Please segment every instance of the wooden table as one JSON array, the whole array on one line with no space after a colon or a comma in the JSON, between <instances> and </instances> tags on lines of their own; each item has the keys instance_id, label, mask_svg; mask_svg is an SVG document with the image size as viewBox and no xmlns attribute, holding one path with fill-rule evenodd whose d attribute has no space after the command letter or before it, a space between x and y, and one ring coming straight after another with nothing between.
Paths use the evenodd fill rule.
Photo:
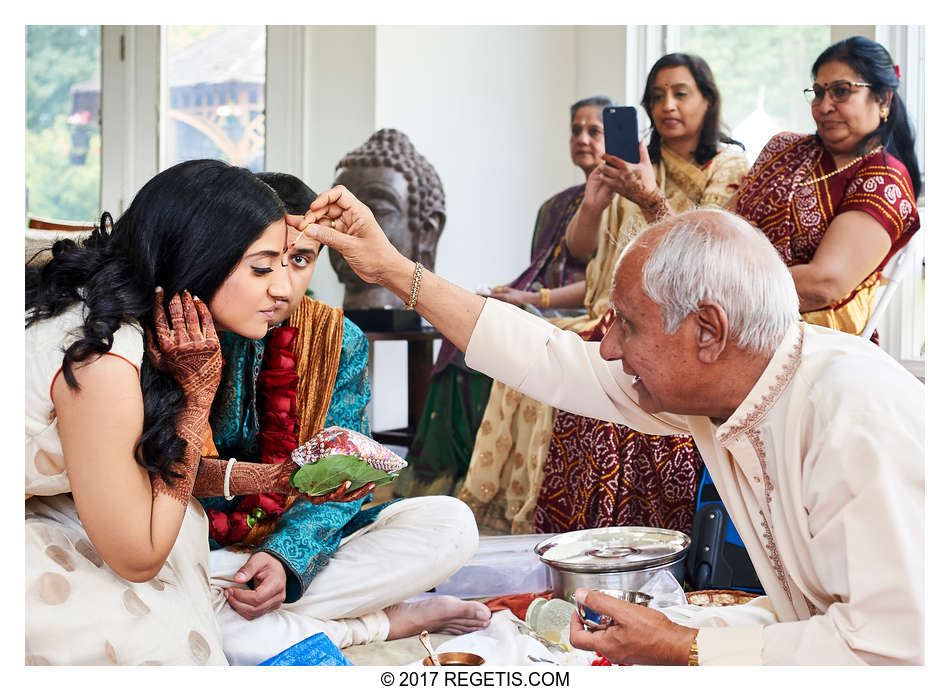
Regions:
<instances>
[{"instance_id":1,"label":"wooden table","mask_svg":"<svg viewBox=\"0 0 950 691\"><path fill-rule=\"evenodd\" d=\"M406 341L408 354L407 361L408 383L408 426L404 428L373 432L373 438L381 443L409 447L421 418L431 381L431 373L433 362L433 341L442 337L441 333L433 327L422 327L418 329L386 332L364 332L370 344L379 341Z\"/></svg>"}]
</instances>

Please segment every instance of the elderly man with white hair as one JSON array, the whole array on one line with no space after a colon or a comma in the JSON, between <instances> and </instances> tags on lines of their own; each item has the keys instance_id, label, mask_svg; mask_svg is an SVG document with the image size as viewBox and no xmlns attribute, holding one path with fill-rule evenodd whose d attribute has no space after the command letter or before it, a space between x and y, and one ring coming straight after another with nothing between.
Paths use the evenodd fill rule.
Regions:
<instances>
[{"instance_id":1,"label":"elderly man with white hair","mask_svg":"<svg viewBox=\"0 0 950 691\"><path fill-rule=\"evenodd\" d=\"M576 599L612 616L616 624L603 631L585 631L575 615L571 638L575 646L596 650L614 662L657 664L921 664L923 660L923 386L894 360L864 339L799 322L797 297L791 275L765 237L740 218L719 210L698 210L665 219L642 233L624 252L616 267L611 298L618 318L601 343L588 343L508 305L471 294L401 257L386 240L368 209L342 187L320 194L306 217L289 219L316 237L340 252L363 279L384 285L405 300L466 353L466 364L537 399L574 413L624 424L650 434L692 434L768 595L769 623L694 628L673 623L658 611L615 601L600 593L577 590Z\"/></svg>"}]
</instances>

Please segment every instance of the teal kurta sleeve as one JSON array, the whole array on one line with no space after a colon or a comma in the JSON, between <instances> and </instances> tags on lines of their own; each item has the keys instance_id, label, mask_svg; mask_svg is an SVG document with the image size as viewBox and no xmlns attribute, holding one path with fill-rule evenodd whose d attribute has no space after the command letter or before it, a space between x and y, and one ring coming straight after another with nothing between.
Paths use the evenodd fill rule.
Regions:
<instances>
[{"instance_id":1,"label":"teal kurta sleeve","mask_svg":"<svg viewBox=\"0 0 950 691\"><path fill-rule=\"evenodd\" d=\"M275 531L263 541L258 550L270 553L282 562L287 573L286 593L285 602L294 602L300 598L320 569L326 566L342 539L346 524L359 513L362 505L368 498L347 503L329 502L315 506L302 500L297 501L279 518Z\"/></svg>"}]
</instances>

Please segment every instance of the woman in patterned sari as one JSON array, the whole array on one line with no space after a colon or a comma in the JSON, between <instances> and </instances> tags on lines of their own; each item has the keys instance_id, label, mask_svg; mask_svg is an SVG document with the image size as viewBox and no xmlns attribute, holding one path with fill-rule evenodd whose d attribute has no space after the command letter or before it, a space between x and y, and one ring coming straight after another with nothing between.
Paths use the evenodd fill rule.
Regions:
<instances>
[{"instance_id":1,"label":"woman in patterned sari","mask_svg":"<svg viewBox=\"0 0 950 691\"><path fill-rule=\"evenodd\" d=\"M450 492L467 471L475 438L492 385L491 379L468 368L461 352L445 339L439 352L420 424L407 454L408 467L397 480L395 490L401 497ZM577 260L566 251L564 237L567 225L580 204L585 185L575 185L544 201L538 212L532 239L530 265L510 284L492 289L491 296L520 306L530 304L542 309L583 308L585 261ZM588 176L600 161L604 151L602 108L613 103L605 96L582 99L570 107L571 125L570 150L572 162Z\"/></svg>"},{"instance_id":2,"label":"woman in patterned sari","mask_svg":"<svg viewBox=\"0 0 950 691\"><path fill-rule=\"evenodd\" d=\"M39 665L222 664L226 661L214 612L205 514L191 495L212 496L225 488L214 480L225 464L200 459L208 414L220 374L221 359L217 333L234 332L254 339L267 333L266 313L289 288L279 266L287 235L283 208L273 191L247 171L218 161L198 160L180 163L156 175L142 187L110 232L111 216L105 212L97 229L79 244L70 239L56 242L48 264L26 268L26 663ZM271 472L251 474L244 463L233 464L229 486L255 492L293 493L285 478L292 467L271 466Z\"/></svg>"},{"instance_id":3,"label":"woman in patterned sari","mask_svg":"<svg viewBox=\"0 0 950 691\"><path fill-rule=\"evenodd\" d=\"M804 321L860 335L869 321L882 268L920 227L916 202L921 183L913 136L904 105L897 91L901 75L882 45L862 37L850 37L827 48L812 65L813 87L805 90L817 128L816 135L781 133L767 143L733 201L727 206L759 228L769 238L790 268L799 296Z\"/></svg>"},{"instance_id":4,"label":"woman in patterned sari","mask_svg":"<svg viewBox=\"0 0 950 691\"><path fill-rule=\"evenodd\" d=\"M641 143L641 164L632 165L610 155L589 177L582 204L567 230L569 252L582 259L593 256L588 266L584 317L554 321L559 327L573 330L592 340L599 340L609 324L608 299L613 269L622 248L665 208L678 212L705 205L721 205L732 196L748 166L744 152L720 131L718 93L710 70L700 58L673 55L662 58L650 71L644 104L653 119L654 90L668 93L669 108L658 106L673 122L658 124L649 148ZM478 436L469 472L459 497L471 506L482 531L521 533L532 532L536 501L552 507L550 496L598 496L600 477L592 474L580 484L573 483L575 463L566 461L562 452L568 442L553 437L570 420L574 430L581 418L552 409L496 382ZM658 464L665 472L677 468L672 479L687 475L682 494L694 489L695 463L691 440L679 438L652 442L636 456L653 469ZM648 196L623 183L631 175L647 175L654 181ZM567 478L570 470L572 485L542 486L557 478ZM569 529L545 523L541 532ZM611 425L622 441L629 438L629 433ZM586 433L573 434L578 443L588 443ZM616 476L604 482L618 482Z\"/></svg>"}]
</instances>

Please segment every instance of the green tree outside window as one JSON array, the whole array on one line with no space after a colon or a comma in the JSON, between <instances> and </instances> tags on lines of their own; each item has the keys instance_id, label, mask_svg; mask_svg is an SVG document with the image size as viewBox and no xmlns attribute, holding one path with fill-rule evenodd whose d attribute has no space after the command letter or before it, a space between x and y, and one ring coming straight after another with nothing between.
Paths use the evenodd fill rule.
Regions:
<instances>
[{"instance_id":1,"label":"green tree outside window","mask_svg":"<svg viewBox=\"0 0 950 691\"><path fill-rule=\"evenodd\" d=\"M79 221L95 221L99 213L101 166L101 136L99 120L99 97L101 78L101 32L99 26L26 26L26 204L28 213L40 217Z\"/></svg>"}]
</instances>

